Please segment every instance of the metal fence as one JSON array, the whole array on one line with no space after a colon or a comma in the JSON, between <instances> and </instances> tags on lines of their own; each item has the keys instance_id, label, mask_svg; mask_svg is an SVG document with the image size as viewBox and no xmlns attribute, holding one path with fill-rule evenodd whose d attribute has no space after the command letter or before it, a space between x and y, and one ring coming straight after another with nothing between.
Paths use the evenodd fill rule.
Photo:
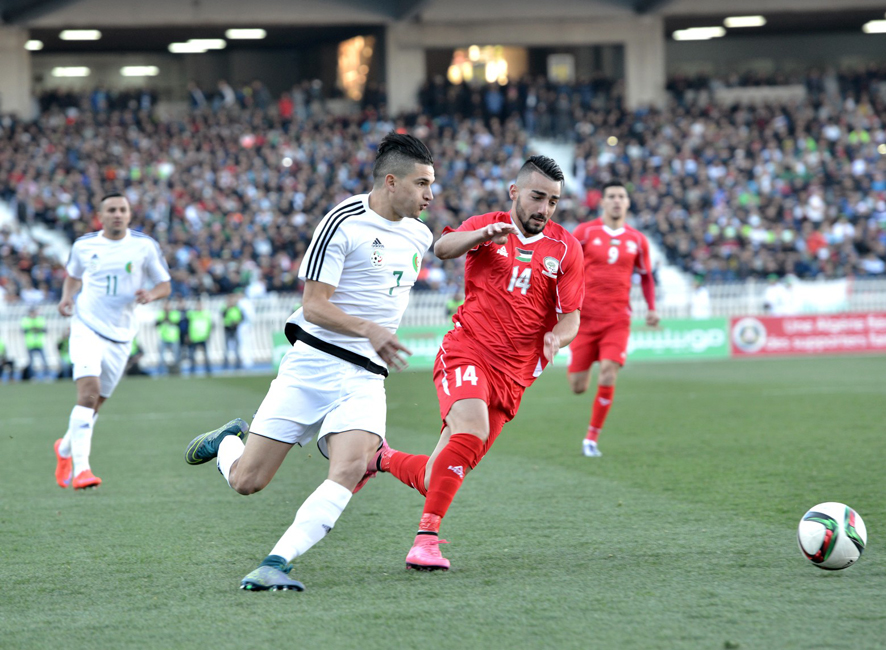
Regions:
<instances>
[{"instance_id":1,"label":"metal fence","mask_svg":"<svg viewBox=\"0 0 886 650\"><path fill-rule=\"evenodd\" d=\"M796 282L790 290L795 294L796 313L886 312L886 279ZM301 297L296 294L275 294L246 301L242 305L247 316L240 333L242 357L247 365L269 363L272 357L272 333L281 331L286 318L299 306ZM711 316L763 315L767 282L709 285L710 310ZM414 292L401 324L408 327L441 325L447 323L446 304L450 296L432 292ZM29 306L19 304L0 308L0 338L7 343L8 354L20 367L28 361L20 324L26 314ZM159 337L155 322L162 303L138 307L136 311L139 324L137 339L144 352L143 365L150 367L159 363ZM659 315L666 318L690 318L692 313L693 289L688 286L658 286L657 297ZM59 315L53 303L38 306L40 312L47 320L46 353L51 366L58 367L57 345L70 322ZM208 345L210 361L219 365L224 359L224 336L222 324L222 310L225 304L224 296L204 299L204 306L213 314L214 326ZM645 316L646 308L639 288L635 287L632 293L632 303L636 318Z\"/></svg>"}]
</instances>

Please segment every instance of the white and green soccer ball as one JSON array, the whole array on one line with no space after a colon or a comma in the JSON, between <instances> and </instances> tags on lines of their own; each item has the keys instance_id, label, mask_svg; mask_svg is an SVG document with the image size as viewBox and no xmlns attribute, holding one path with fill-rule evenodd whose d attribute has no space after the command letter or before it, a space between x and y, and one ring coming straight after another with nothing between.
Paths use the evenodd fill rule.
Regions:
<instances>
[{"instance_id":1,"label":"white and green soccer ball","mask_svg":"<svg viewBox=\"0 0 886 650\"><path fill-rule=\"evenodd\" d=\"M861 517L855 510L844 504L836 502L824 502L808 510L799 523L798 534L798 543L802 554L816 566L822 569L837 570L849 567L859 559L867 543L866 527Z\"/></svg>"}]
</instances>

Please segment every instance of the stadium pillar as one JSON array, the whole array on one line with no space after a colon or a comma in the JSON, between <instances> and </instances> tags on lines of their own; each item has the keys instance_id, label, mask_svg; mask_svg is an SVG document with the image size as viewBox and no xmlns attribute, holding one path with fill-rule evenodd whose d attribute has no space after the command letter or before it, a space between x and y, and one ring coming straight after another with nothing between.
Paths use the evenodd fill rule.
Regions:
<instances>
[{"instance_id":1,"label":"stadium pillar","mask_svg":"<svg viewBox=\"0 0 886 650\"><path fill-rule=\"evenodd\" d=\"M416 110L418 103L418 92L425 80L426 70L425 51L423 47L417 47L414 40L409 44L404 37L411 28L411 24L395 23L387 26L385 59L386 65L386 81L388 108L390 114Z\"/></svg>"},{"instance_id":2,"label":"stadium pillar","mask_svg":"<svg viewBox=\"0 0 886 650\"><path fill-rule=\"evenodd\" d=\"M31 118L34 109L31 92L31 65L30 52L24 49L25 44L29 37L28 30L15 27L0 27L0 113L12 113L24 118Z\"/></svg>"},{"instance_id":3,"label":"stadium pillar","mask_svg":"<svg viewBox=\"0 0 886 650\"><path fill-rule=\"evenodd\" d=\"M624 42L626 98L627 105L631 108L648 105L663 106L666 98L666 79L665 40L663 20L660 16L641 16L635 19L634 24Z\"/></svg>"}]
</instances>

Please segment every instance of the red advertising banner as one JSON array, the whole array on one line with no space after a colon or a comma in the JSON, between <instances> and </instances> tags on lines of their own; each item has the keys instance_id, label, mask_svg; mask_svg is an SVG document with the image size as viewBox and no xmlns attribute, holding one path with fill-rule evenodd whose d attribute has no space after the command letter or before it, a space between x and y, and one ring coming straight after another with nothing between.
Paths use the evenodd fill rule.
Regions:
<instances>
[{"instance_id":1,"label":"red advertising banner","mask_svg":"<svg viewBox=\"0 0 886 650\"><path fill-rule=\"evenodd\" d=\"M886 313L856 313L832 315L772 317L740 317L731 319L730 334L730 348L733 356L832 354L872 351L886 351Z\"/></svg>"}]
</instances>

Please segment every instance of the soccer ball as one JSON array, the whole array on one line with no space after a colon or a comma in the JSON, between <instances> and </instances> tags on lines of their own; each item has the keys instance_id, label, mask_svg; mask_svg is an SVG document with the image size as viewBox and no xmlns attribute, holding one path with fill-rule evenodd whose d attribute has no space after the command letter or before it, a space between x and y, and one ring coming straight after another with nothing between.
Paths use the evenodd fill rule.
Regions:
<instances>
[{"instance_id":1,"label":"soccer ball","mask_svg":"<svg viewBox=\"0 0 886 650\"><path fill-rule=\"evenodd\" d=\"M819 568L830 570L840 570L854 564L860 557L866 545L867 538L866 527L860 515L847 505L835 502L825 502L812 507L801 519L798 530L798 544L803 555Z\"/></svg>"}]
</instances>

